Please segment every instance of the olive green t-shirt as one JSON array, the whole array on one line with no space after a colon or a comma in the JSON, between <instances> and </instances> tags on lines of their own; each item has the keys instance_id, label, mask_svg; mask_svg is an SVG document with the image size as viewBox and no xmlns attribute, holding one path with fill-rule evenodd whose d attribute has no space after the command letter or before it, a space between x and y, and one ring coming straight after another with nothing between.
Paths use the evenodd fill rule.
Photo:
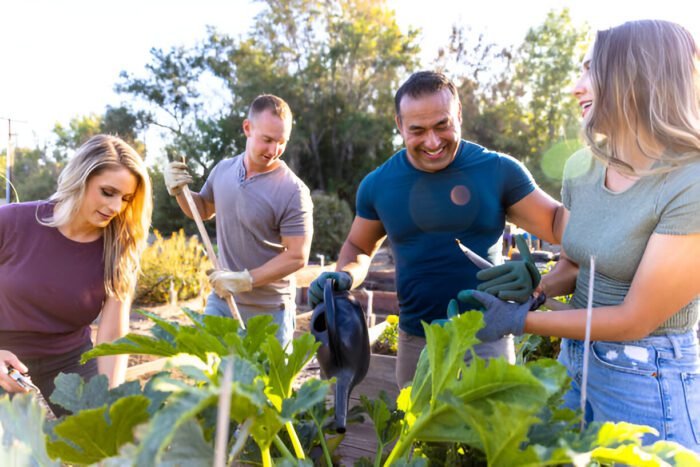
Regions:
<instances>
[{"instance_id":1,"label":"olive green t-shirt","mask_svg":"<svg viewBox=\"0 0 700 467\"><path fill-rule=\"evenodd\" d=\"M602 163L593 157L589 150L581 150L573 155L566 164L562 192L563 203L570 212L570 218L564 233L562 244L568 256L580 266L572 304L577 308L586 308L591 255L595 257L595 269L593 307L613 306L623 303L652 233L671 235L684 235L700 233L700 162L689 164L666 173L643 176L629 188L620 192L612 192L604 186L605 171ZM684 332L693 329L697 322L700 303L698 296L662 324L653 334Z\"/></svg>"}]
</instances>

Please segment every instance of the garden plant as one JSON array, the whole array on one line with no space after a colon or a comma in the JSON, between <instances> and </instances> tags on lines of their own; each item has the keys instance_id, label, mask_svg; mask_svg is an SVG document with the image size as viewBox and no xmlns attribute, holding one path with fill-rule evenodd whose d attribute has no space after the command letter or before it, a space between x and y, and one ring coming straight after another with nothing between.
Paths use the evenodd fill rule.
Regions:
<instances>
[{"instance_id":1,"label":"garden plant","mask_svg":"<svg viewBox=\"0 0 700 467\"><path fill-rule=\"evenodd\" d=\"M150 354L169 358L167 369L151 378L143 388L135 380L108 391L106 379L100 375L85 383L77 377L61 375L51 400L73 411L72 415L44 424L44 412L30 395L0 398L0 465L137 465L211 465L215 456L216 414L225 381L230 382L229 434L225 446L226 465L235 462L254 465L327 465L342 460L333 455L340 440L328 422L333 414L324 405L331 382L313 378L294 386L297 375L312 358L318 345L309 333L294 340L291 349L283 349L274 337L275 327L268 317L253 318L244 332L234 320L184 311L193 323L185 326L144 312L154 323L150 336L131 334L112 344L102 344L84 355L83 359L125 353ZM427 346L420 359L412 386L403 389L395 402L383 397L362 400L362 408L373 422L378 442L376 458L360 460L359 465L439 465L447 454L456 464L505 466L526 465L698 465L699 458L676 443L661 441L645 446L640 440L651 428L623 423L590 424L582 433L579 429L580 414L558 408L558 402L568 383L564 368L553 360L545 358L514 366L501 359L486 361L476 357L468 367L462 356L479 341L475 336L483 324L481 313L467 312L440 323L425 326ZM231 365L232 378L224 380L224 367Z\"/></svg>"}]
</instances>

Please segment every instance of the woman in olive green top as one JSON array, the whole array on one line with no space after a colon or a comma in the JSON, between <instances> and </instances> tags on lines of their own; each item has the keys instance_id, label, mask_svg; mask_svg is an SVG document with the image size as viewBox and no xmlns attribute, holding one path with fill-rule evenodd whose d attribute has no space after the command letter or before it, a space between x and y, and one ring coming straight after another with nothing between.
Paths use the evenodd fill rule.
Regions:
<instances>
[{"instance_id":1,"label":"woman in olive green top","mask_svg":"<svg viewBox=\"0 0 700 467\"><path fill-rule=\"evenodd\" d=\"M691 35L679 25L661 21L633 21L611 29L598 32L594 46L584 60L582 74L574 91L582 110L588 148L574 155L567 163L561 197L569 215L562 242L567 257L542 282L540 289L551 296L573 293L573 309L545 313L529 312L529 303L522 305L503 302L488 294L472 291L461 291L459 299L477 298L485 307L486 328L478 335L486 340L511 332L563 337L560 359L573 381L564 404L576 409L580 403L590 257L595 256L594 286L586 412L586 421L622 421L653 426L659 438L680 443L693 450L700 451L700 365L695 330L698 320L700 283L696 268L700 257L700 80L698 48Z\"/></svg>"}]
</instances>

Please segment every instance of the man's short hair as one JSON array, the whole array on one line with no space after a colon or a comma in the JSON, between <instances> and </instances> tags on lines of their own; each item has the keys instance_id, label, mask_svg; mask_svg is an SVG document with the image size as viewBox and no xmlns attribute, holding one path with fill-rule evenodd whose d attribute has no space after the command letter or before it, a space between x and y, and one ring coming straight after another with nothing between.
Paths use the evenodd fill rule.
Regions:
<instances>
[{"instance_id":1,"label":"man's short hair","mask_svg":"<svg viewBox=\"0 0 700 467\"><path fill-rule=\"evenodd\" d=\"M292 121L292 113L290 107L283 99L271 94L261 94L254 99L249 108L248 115L248 119L252 119L257 115L265 111L270 111L284 120Z\"/></svg>"},{"instance_id":2,"label":"man's short hair","mask_svg":"<svg viewBox=\"0 0 700 467\"><path fill-rule=\"evenodd\" d=\"M456 101L459 102L459 98L456 85L442 73L431 71L419 71L411 75L400 87L396 93L395 98L395 109L396 115L400 117L400 104L403 97L407 95L414 99L424 95L437 93L445 89L449 90Z\"/></svg>"}]
</instances>

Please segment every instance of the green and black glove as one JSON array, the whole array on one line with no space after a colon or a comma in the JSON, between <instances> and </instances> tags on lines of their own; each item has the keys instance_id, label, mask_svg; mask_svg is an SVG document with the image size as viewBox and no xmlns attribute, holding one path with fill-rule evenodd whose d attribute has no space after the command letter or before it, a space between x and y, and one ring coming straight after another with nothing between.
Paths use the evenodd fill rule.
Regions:
<instances>
[{"instance_id":1,"label":"green and black glove","mask_svg":"<svg viewBox=\"0 0 700 467\"><path fill-rule=\"evenodd\" d=\"M309 285L308 294L308 302L311 308L313 309L324 300L324 286L327 279L333 279L333 288L337 291L343 291L348 290L352 287L353 279L349 273L342 271L338 272L323 272Z\"/></svg>"},{"instance_id":2,"label":"green and black glove","mask_svg":"<svg viewBox=\"0 0 700 467\"><path fill-rule=\"evenodd\" d=\"M478 285L477 290L485 292L495 296L502 300L525 303L531 296L541 280L540 274L533 260L526 242L521 235L515 235L515 241L521 256L521 260L509 261L503 264L479 271L476 276L482 283Z\"/></svg>"}]
</instances>

